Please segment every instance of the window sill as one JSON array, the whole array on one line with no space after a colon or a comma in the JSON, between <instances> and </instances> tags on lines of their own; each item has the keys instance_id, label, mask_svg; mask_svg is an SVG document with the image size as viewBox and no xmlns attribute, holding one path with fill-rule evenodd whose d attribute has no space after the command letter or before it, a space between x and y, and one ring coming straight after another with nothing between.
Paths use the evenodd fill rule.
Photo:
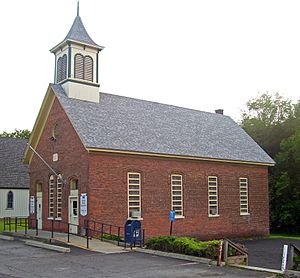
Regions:
<instances>
[{"instance_id":1,"label":"window sill","mask_svg":"<svg viewBox=\"0 0 300 278\"><path fill-rule=\"evenodd\" d=\"M215 218L221 216L218 214L216 215L208 215L209 218Z\"/></svg>"},{"instance_id":2,"label":"window sill","mask_svg":"<svg viewBox=\"0 0 300 278\"><path fill-rule=\"evenodd\" d=\"M55 220L61 221L63 219L61 218L55 218Z\"/></svg>"},{"instance_id":3,"label":"window sill","mask_svg":"<svg viewBox=\"0 0 300 278\"><path fill-rule=\"evenodd\" d=\"M54 220L54 218L52 217L48 217L47 220Z\"/></svg>"},{"instance_id":4,"label":"window sill","mask_svg":"<svg viewBox=\"0 0 300 278\"><path fill-rule=\"evenodd\" d=\"M128 217L127 220L135 220L142 221L144 219L142 218L136 218Z\"/></svg>"},{"instance_id":5,"label":"window sill","mask_svg":"<svg viewBox=\"0 0 300 278\"><path fill-rule=\"evenodd\" d=\"M175 220L178 219L184 219L186 217L184 216L175 216Z\"/></svg>"},{"instance_id":6,"label":"window sill","mask_svg":"<svg viewBox=\"0 0 300 278\"><path fill-rule=\"evenodd\" d=\"M241 213L240 216L249 216L251 214L249 213Z\"/></svg>"},{"instance_id":7,"label":"window sill","mask_svg":"<svg viewBox=\"0 0 300 278\"><path fill-rule=\"evenodd\" d=\"M6 210L14 210L14 208L6 208Z\"/></svg>"}]
</instances>

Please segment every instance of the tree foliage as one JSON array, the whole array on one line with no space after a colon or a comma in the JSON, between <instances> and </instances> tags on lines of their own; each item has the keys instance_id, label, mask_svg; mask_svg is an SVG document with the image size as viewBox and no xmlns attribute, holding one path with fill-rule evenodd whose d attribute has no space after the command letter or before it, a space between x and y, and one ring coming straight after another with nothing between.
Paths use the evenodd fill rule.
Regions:
<instances>
[{"instance_id":1,"label":"tree foliage","mask_svg":"<svg viewBox=\"0 0 300 278\"><path fill-rule=\"evenodd\" d=\"M6 132L0 133L0 137L4 137L19 138L29 139L29 138L31 134L31 132L27 129L23 130L19 129L15 129L15 131L13 132Z\"/></svg>"},{"instance_id":2,"label":"tree foliage","mask_svg":"<svg viewBox=\"0 0 300 278\"><path fill-rule=\"evenodd\" d=\"M271 230L275 231L292 232L300 233L300 142L300 101L296 104L278 94L273 95L266 93L247 101L247 109L243 112L242 119L242 126L254 140L256 140L275 161L276 165L270 171L270 210Z\"/></svg>"}]
</instances>

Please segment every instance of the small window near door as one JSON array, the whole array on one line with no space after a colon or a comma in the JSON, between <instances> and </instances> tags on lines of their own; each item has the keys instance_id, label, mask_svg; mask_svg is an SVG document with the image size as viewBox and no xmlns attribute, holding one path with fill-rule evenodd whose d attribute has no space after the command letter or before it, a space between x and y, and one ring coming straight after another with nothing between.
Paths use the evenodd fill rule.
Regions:
<instances>
[{"instance_id":1,"label":"small window near door","mask_svg":"<svg viewBox=\"0 0 300 278\"><path fill-rule=\"evenodd\" d=\"M37 183L36 188L37 193L42 192L42 184L41 183Z\"/></svg>"},{"instance_id":2,"label":"small window near door","mask_svg":"<svg viewBox=\"0 0 300 278\"><path fill-rule=\"evenodd\" d=\"M7 195L7 209L13 209L13 203L14 195L12 191L9 191Z\"/></svg>"},{"instance_id":3,"label":"small window near door","mask_svg":"<svg viewBox=\"0 0 300 278\"><path fill-rule=\"evenodd\" d=\"M72 179L70 182L70 190L78 190L78 180L76 179Z\"/></svg>"}]
</instances>

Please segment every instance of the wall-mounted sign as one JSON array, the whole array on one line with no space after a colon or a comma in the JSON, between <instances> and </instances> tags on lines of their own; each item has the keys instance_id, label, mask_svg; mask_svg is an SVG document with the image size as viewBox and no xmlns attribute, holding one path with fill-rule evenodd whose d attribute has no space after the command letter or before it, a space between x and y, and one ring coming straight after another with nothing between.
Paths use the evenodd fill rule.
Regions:
<instances>
[{"instance_id":1,"label":"wall-mounted sign","mask_svg":"<svg viewBox=\"0 0 300 278\"><path fill-rule=\"evenodd\" d=\"M82 193L80 196L80 215L85 216L87 215L87 193Z\"/></svg>"},{"instance_id":2,"label":"wall-mounted sign","mask_svg":"<svg viewBox=\"0 0 300 278\"><path fill-rule=\"evenodd\" d=\"M34 214L35 212L35 197L34 196L30 196L30 202L29 206L30 214Z\"/></svg>"}]
</instances>

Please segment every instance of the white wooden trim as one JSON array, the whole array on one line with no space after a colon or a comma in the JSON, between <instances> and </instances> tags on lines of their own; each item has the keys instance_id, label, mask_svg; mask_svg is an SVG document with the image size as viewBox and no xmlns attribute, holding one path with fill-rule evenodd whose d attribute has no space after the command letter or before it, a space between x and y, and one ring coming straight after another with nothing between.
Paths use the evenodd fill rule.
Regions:
<instances>
[{"instance_id":1,"label":"white wooden trim","mask_svg":"<svg viewBox=\"0 0 300 278\"><path fill-rule=\"evenodd\" d=\"M208 188L207 186L208 192L208 216L211 217L218 217L219 215L219 211L218 192L218 177L216 176L208 176ZM211 214L210 211L212 207L216 207L216 214ZM215 187L215 189L210 189L210 187ZM211 197L216 197L216 199L212 199ZM216 183L214 184L209 184L211 183ZM211 203L211 202L215 202L216 203Z\"/></svg>"},{"instance_id":2,"label":"white wooden trim","mask_svg":"<svg viewBox=\"0 0 300 278\"><path fill-rule=\"evenodd\" d=\"M176 218L183 218L184 216L183 197L183 179L182 175L178 174L172 174L171 177L171 210L175 210L175 219ZM181 197L181 200L173 200L174 197L176 197L179 196ZM174 205L174 202L181 202L181 205ZM181 207L181 209L179 210L174 209L174 207ZM172 188L176 186L176 187L180 187L180 189L174 189ZM174 194L175 192L180 193L180 195L176 195ZM180 184L174 184L175 180L176 182L180 182ZM173 179L175 178L180 178L178 179ZM176 214L179 212L181 214Z\"/></svg>"}]
</instances>

